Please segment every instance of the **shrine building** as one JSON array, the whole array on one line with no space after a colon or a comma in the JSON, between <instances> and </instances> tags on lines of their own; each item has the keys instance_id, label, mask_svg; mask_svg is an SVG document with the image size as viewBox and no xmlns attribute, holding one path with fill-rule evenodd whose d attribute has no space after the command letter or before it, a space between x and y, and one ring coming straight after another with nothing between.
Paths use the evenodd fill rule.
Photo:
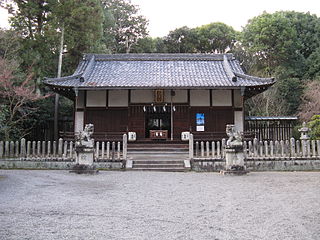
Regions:
<instances>
[{"instance_id":1,"label":"shrine building","mask_svg":"<svg viewBox=\"0 0 320 240\"><path fill-rule=\"evenodd\" d=\"M74 132L81 131L86 123L93 123L95 135L102 139L127 133L131 139L138 142L155 141L180 141L184 134L190 132L196 137L200 138L220 139L225 136L226 124L234 124L239 131L243 131L244 125L244 104L245 100L268 89L276 81L272 78L262 78L246 75L239 64L232 54L109 54L86 54L80 62L74 74L65 77L45 79L45 84L50 87L53 91L74 101Z\"/></svg>"}]
</instances>

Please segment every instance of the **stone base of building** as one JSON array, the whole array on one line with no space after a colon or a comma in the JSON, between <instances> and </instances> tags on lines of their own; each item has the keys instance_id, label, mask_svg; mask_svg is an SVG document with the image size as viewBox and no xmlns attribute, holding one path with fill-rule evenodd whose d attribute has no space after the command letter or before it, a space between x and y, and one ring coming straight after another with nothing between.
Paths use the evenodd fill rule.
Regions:
<instances>
[{"instance_id":1,"label":"stone base of building","mask_svg":"<svg viewBox=\"0 0 320 240\"><path fill-rule=\"evenodd\" d=\"M237 176L245 175L249 173L249 171L245 170L221 170L220 173L222 175L239 175Z\"/></svg>"},{"instance_id":2,"label":"stone base of building","mask_svg":"<svg viewBox=\"0 0 320 240\"><path fill-rule=\"evenodd\" d=\"M73 169L69 171L70 173L83 174L92 174L90 175L97 174L99 172L94 165L79 164L75 164L72 168Z\"/></svg>"}]
</instances>

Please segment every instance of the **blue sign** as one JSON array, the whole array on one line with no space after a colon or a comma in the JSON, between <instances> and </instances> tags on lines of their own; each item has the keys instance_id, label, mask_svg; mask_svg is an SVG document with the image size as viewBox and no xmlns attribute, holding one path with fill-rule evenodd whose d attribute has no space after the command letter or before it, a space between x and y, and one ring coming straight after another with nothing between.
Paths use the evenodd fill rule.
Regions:
<instances>
[{"instance_id":1,"label":"blue sign","mask_svg":"<svg viewBox=\"0 0 320 240\"><path fill-rule=\"evenodd\" d=\"M196 116L196 125L201 126L203 126L205 122L204 117L204 113L197 113Z\"/></svg>"}]
</instances>

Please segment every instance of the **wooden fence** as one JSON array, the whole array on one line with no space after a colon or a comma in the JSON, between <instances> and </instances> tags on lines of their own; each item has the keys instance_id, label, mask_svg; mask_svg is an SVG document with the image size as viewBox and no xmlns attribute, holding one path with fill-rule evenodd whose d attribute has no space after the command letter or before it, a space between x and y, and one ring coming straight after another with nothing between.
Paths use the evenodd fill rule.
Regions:
<instances>
[{"instance_id":1,"label":"wooden fence","mask_svg":"<svg viewBox=\"0 0 320 240\"><path fill-rule=\"evenodd\" d=\"M300 158L307 159L320 159L320 140L295 140L293 137L289 140L264 141L260 141L256 138L252 141L244 141L243 145L245 158L250 159L252 158L257 159L283 159L281 158L296 159ZM225 156L225 151L226 139L222 139L221 141L193 141L193 137L191 133L189 144L189 159L223 159Z\"/></svg>"},{"instance_id":2,"label":"wooden fence","mask_svg":"<svg viewBox=\"0 0 320 240\"><path fill-rule=\"evenodd\" d=\"M292 137L294 125L295 125L295 120L277 120L277 118L274 118L274 120L256 121L250 120L246 120L245 123L245 132L250 133L256 138L259 140L263 141L268 140L266 141L274 140L272 141L279 140L277 141L284 140L288 140Z\"/></svg>"},{"instance_id":3,"label":"wooden fence","mask_svg":"<svg viewBox=\"0 0 320 240\"><path fill-rule=\"evenodd\" d=\"M58 161L75 161L76 156L75 147L75 143L72 141L65 141L60 138L58 142L54 141L26 141L25 139L21 139L21 141L0 141L0 159L11 159L32 160L51 161L49 160ZM94 161L117 161L126 159L127 153L127 138L126 133L123 137L123 141L113 142L95 142Z\"/></svg>"}]
</instances>

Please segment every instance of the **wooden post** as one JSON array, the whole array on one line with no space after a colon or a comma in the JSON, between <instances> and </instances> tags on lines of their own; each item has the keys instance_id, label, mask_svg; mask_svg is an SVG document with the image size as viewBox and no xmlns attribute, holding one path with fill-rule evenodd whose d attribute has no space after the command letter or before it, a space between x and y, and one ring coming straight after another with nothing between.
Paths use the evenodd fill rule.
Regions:
<instances>
[{"instance_id":1,"label":"wooden post","mask_svg":"<svg viewBox=\"0 0 320 240\"><path fill-rule=\"evenodd\" d=\"M252 156L257 157L258 155L258 139L256 138L254 138L253 143L253 151L254 155Z\"/></svg>"},{"instance_id":2,"label":"wooden post","mask_svg":"<svg viewBox=\"0 0 320 240\"><path fill-rule=\"evenodd\" d=\"M208 142L207 140L206 145L206 155L209 159L210 153L209 140Z\"/></svg>"},{"instance_id":3,"label":"wooden post","mask_svg":"<svg viewBox=\"0 0 320 240\"><path fill-rule=\"evenodd\" d=\"M4 153L4 142L2 141L0 141L0 158L2 158Z\"/></svg>"},{"instance_id":4,"label":"wooden post","mask_svg":"<svg viewBox=\"0 0 320 240\"><path fill-rule=\"evenodd\" d=\"M63 152L63 158L67 158L67 154L68 142L66 141L64 141Z\"/></svg>"},{"instance_id":5,"label":"wooden post","mask_svg":"<svg viewBox=\"0 0 320 240\"><path fill-rule=\"evenodd\" d=\"M296 154L299 158L301 156L300 147L300 141L298 140L296 140Z\"/></svg>"},{"instance_id":6,"label":"wooden post","mask_svg":"<svg viewBox=\"0 0 320 240\"><path fill-rule=\"evenodd\" d=\"M99 152L100 142L97 141L96 144L95 158L97 162L99 159Z\"/></svg>"},{"instance_id":7,"label":"wooden post","mask_svg":"<svg viewBox=\"0 0 320 240\"><path fill-rule=\"evenodd\" d=\"M16 141L15 144L15 157L19 157L19 152L20 148L19 145L19 141Z\"/></svg>"},{"instance_id":8,"label":"wooden post","mask_svg":"<svg viewBox=\"0 0 320 240\"><path fill-rule=\"evenodd\" d=\"M123 137L123 159L126 160L127 158L127 134L124 134Z\"/></svg>"},{"instance_id":9,"label":"wooden post","mask_svg":"<svg viewBox=\"0 0 320 240\"><path fill-rule=\"evenodd\" d=\"M285 149L285 157L288 157L290 154L290 149L289 151L290 147L289 140L285 140L284 144L285 146L284 151Z\"/></svg>"},{"instance_id":10,"label":"wooden post","mask_svg":"<svg viewBox=\"0 0 320 240\"><path fill-rule=\"evenodd\" d=\"M122 143L118 142L117 147L117 159L120 159L121 157L121 144Z\"/></svg>"},{"instance_id":11,"label":"wooden post","mask_svg":"<svg viewBox=\"0 0 320 240\"><path fill-rule=\"evenodd\" d=\"M205 142L201 141L201 157L204 157L204 143Z\"/></svg>"},{"instance_id":12,"label":"wooden post","mask_svg":"<svg viewBox=\"0 0 320 240\"><path fill-rule=\"evenodd\" d=\"M30 157L31 153L31 142L29 141L27 141L27 158Z\"/></svg>"},{"instance_id":13,"label":"wooden post","mask_svg":"<svg viewBox=\"0 0 320 240\"><path fill-rule=\"evenodd\" d=\"M248 151L246 150L248 150L247 147L247 141L243 141L243 148L244 158L248 157L247 156Z\"/></svg>"},{"instance_id":14,"label":"wooden post","mask_svg":"<svg viewBox=\"0 0 320 240\"><path fill-rule=\"evenodd\" d=\"M190 133L189 138L189 158L190 160L193 159L194 153L194 147L193 134Z\"/></svg>"},{"instance_id":15,"label":"wooden post","mask_svg":"<svg viewBox=\"0 0 320 240\"><path fill-rule=\"evenodd\" d=\"M34 158L36 155L36 141L32 141L32 154Z\"/></svg>"},{"instance_id":16,"label":"wooden post","mask_svg":"<svg viewBox=\"0 0 320 240\"><path fill-rule=\"evenodd\" d=\"M248 144L248 155L251 157L253 155L252 146L252 141L249 141Z\"/></svg>"},{"instance_id":17,"label":"wooden post","mask_svg":"<svg viewBox=\"0 0 320 240\"><path fill-rule=\"evenodd\" d=\"M42 157L45 157L46 155L46 142L44 141L42 141Z\"/></svg>"},{"instance_id":18,"label":"wooden post","mask_svg":"<svg viewBox=\"0 0 320 240\"><path fill-rule=\"evenodd\" d=\"M198 157L199 153L199 143L200 142L196 141L196 147L195 156Z\"/></svg>"},{"instance_id":19,"label":"wooden post","mask_svg":"<svg viewBox=\"0 0 320 240\"><path fill-rule=\"evenodd\" d=\"M21 157L25 158L26 156L26 139L24 138L21 139L20 148L20 157Z\"/></svg>"},{"instance_id":20,"label":"wooden post","mask_svg":"<svg viewBox=\"0 0 320 240\"><path fill-rule=\"evenodd\" d=\"M226 140L224 137L221 142L221 150L222 158L226 157L225 156L225 152Z\"/></svg>"},{"instance_id":21,"label":"wooden post","mask_svg":"<svg viewBox=\"0 0 320 240\"><path fill-rule=\"evenodd\" d=\"M115 159L115 142L112 142L112 154L111 152L112 157L112 161L116 160Z\"/></svg>"},{"instance_id":22,"label":"wooden post","mask_svg":"<svg viewBox=\"0 0 320 240\"><path fill-rule=\"evenodd\" d=\"M285 150L284 141L282 140L280 141L281 153L281 157L284 157L285 155Z\"/></svg>"},{"instance_id":23,"label":"wooden post","mask_svg":"<svg viewBox=\"0 0 320 240\"><path fill-rule=\"evenodd\" d=\"M40 157L41 155L41 142L39 141L37 141L37 156Z\"/></svg>"},{"instance_id":24,"label":"wooden post","mask_svg":"<svg viewBox=\"0 0 320 240\"><path fill-rule=\"evenodd\" d=\"M259 141L259 153L260 157L263 157L263 142L261 141Z\"/></svg>"},{"instance_id":25,"label":"wooden post","mask_svg":"<svg viewBox=\"0 0 320 240\"><path fill-rule=\"evenodd\" d=\"M101 152L102 150L101 154L101 158L104 159L105 155L105 143L103 140L102 144L102 148Z\"/></svg>"},{"instance_id":26,"label":"wooden post","mask_svg":"<svg viewBox=\"0 0 320 240\"><path fill-rule=\"evenodd\" d=\"M70 141L69 145L69 149L70 153L69 151L69 157L71 161L73 158L73 141Z\"/></svg>"},{"instance_id":27,"label":"wooden post","mask_svg":"<svg viewBox=\"0 0 320 240\"><path fill-rule=\"evenodd\" d=\"M107 154L106 152L107 156L107 159L110 159L110 143L108 140L107 145Z\"/></svg>"},{"instance_id":28,"label":"wooden post","mask_svg":"<svg viewBox=\"0 0 320 240\"><path fill-rule=\"evenodd\" d=\"M61 157L62 157L63 151L63 139L61 138L59 138L58 147L58 156Z\"/></svg>"},{"instance_id":29,"label":"wooden post","mask_svg":"<svg viewBox=\"0 0 320 240\"><path fill-rule=\"evenodd\" d=\"M302 155L302 157L306 157L307 153L307 141L305 140L301 140Z\"/></svg>"},{"instance_id":30,"label":"wooden post","mask_svg":"<svg viewBox=\"0 0 320 240\"><path fill-rule=\"evenodd\" d=\"M312 157L316 157L316 149L315 140L311 140L312 150Z\"/></svg>"},{"instance_id":31,"label":"wooden post","mask_svg":"<svg viewBox=\"0 0 320 240\"><path fill-rule=\"evenodd\" d=\"M9 157L10 151L10 146L9 141L5 141L5 155L4 153L5 157Z\"/></svg>"},{"instance_id":32,"label":"wooden post","mask_svg":"<svg viewBox=\"0 0 320 240\"><path fill-rule=\"evenodd\" d=\"M270 142L270 156L273 157L274 155L274 144L272 140Z\"/></svg>"},{"instance_id":33,"label":"wooden post","mask_svg":"<svg viewBox=\"0 0 320 240\"><path fill-rule=\"evenodd\" d=\"M275 156L278 157L279 155L279 142L277 139L275 142Z\"/></svg>"},{"instance_id":34,"label":"wooden post","mask_svg":"<svg viewBox=\"0 0 320 240\"><path fill-rule=\"evenodd\" d=\"M55 141L53 141L53 157L57 157L56 154L57 146L57 142Z\"/></svg>"},{"instance_id":35,"label":"wooden post","mask_svg":"<svg viewBox=\"0 0 320 240\"><path fill-rule=\"evenodd\" d=\"M296 156L295 149L295 140L296 139L292 138L290 140L290 151L291 157L295 157Z\"/></svg>"},{"instance_id":36,"label":"wooden post","mask_svg":"<svg viewBox=\"0 0 320 240\"><path fill-rule=\"evenodd\" d=\"M268 142L266 141L264 141L265 151L265 157L268 157L269 155L269 150L268 147L269 149Z\"/></svg>"},{"instance_id":37,"label":"wooden post","mask_svg":"<svg viewBox=\"0 0 320 240\"><path fill-rule=\"evenodd\" d=\"M49 158L51 154L51 141L48 141L47 144L47 157Z\"/></svg>"},{"instance_id":38,"label":"wooden post","mask_svg":"<svg viewBox=\"0 0 320 240\"><path fill-rule=\"evenodd\" d=\"M213 140L211 144L212 148L212 158L216 157L215 156L215 143Z\"/></svg>"},{"instance_id":39,"label":"wooden post","mask_svg":"<svg viewBox=\"0 0 320 240\"><path fill-rule=\"evenodd\" d=\"M10 141L10 157L14 157L14 142L12 141Z\"/></svg>"}]
</instances>

